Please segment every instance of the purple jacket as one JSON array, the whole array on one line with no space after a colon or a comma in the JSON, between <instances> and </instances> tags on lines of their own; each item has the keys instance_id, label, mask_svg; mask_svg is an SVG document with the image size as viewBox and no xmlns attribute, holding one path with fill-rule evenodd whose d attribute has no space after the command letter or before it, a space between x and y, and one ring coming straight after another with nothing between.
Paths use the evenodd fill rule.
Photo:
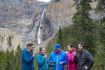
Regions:
<instances>
[{"instance_id":1,"label":"purple jacket","mask_svg":"<svg viewBox=\"0 0 105 70\"><path fill-rule=\"evenodd\" d=\"M70 51L70 52L67 53L67 68L65 69L70 70L78 70L77 60L76 62L74 53L75 49L73 47Z\"/></svg>"}]
</instances>

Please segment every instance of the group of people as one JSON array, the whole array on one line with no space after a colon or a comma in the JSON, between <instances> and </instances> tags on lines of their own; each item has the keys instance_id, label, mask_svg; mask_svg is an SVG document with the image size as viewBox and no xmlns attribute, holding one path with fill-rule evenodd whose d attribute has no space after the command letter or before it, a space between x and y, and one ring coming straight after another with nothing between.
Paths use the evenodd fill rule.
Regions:
<instances>
[{"instance_id":1,"label":"group of people","mask_svg":"<svg viewBox=\"0 0 105 70\"><path fill-rule=\"evenodd\" d=\"M34 70L34 65L35 67L34 62L34 58L35 58L38 65L38 70L49 70L51 67L51 70L90 70L92 67L94 63L93 57L90 52L86 49L86 44L84 43L80 43L78 44L78 48L77 51L74 45L69 45L68 47L68 51L65 51L61 49L61 45L59 43L55 44L53 48L55 49L51 51L53 52L51 52L49 57L47 57L46 53L46 49L41 47L39 48L39 52L38 54L34 53L33 54L34 48L32 43L28 43L30 44L27 44L27 48L26 48L22 50L22 70Z\"/></svg>"}]
</instances>

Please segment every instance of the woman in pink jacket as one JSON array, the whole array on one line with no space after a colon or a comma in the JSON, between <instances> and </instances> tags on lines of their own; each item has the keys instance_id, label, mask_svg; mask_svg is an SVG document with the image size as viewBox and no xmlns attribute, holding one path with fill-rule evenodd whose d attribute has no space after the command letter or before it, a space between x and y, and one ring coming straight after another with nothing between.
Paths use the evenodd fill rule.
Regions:
<instances>
[{"instance_id":1,"label":"woman in pink jacket","mask_svg":"<svg viewBox=\"0 0 105 70\"><path fill-rule=\"evenodd\" d=\"M70 70L78 70L77 62L76 58L77 54L76 53L76 49L72 47L68 49L70 50L67 52L67 68L65 69Z\"/></svg>"}]
</instances>

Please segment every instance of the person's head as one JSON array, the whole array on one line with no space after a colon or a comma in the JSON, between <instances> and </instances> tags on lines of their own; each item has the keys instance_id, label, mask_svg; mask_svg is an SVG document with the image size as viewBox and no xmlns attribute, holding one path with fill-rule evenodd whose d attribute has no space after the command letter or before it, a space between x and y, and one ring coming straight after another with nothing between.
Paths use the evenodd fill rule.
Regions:
<instances>
[{"instance_id":1,"label":"person's head","mask_svg":"<svg viewBox=\"0 0 105 70\"><path fill-rule=\"evenodd\" d=\"M41 54L46 54L46 49L41 47L40 46L39 51Z\"/></svg>"},{"instance_id":2,"label":"person's head","mask_svg":"<svg viewBox=\"0 0 105 70\"><path fill-rule=\"evenodd\" d=\"M84 51L82 50L86 49L86 44L83 42L82 42L78 44L78 50L80 51Z\"/></svg>"},{"instance_id":3,"label":"person's head","mask_svg":"<svg viewBox=\"0 0 105 70\"><path fill-rule=\"evenodd\" d=\"M29 52L33 52L34 48L32 43L28 43L27 46L27 50L28 48Z\"/></svg>"},{"instance_id":4,"label":"person's head","mask_svg":"<svg viewBox=\"0 0 105 70\"><path fill-rule=\"evenodd\" d=\"M75 48L73 46L70 50L70 53L75 52L77 52Z\"/></svg>"},{"instance_id":5,"label":"person's head","mask_svg":"<svg viewBox=\"0 0 105 70\"><path fill-rule=\"evenodd\" d=\"M68 51L71 52L76 51L75 47L77 46L74 45L68 45Z\"/></svg>"},{"instance_id":6,"label":"person's head","mask_svg":"<svg viewBox=\"0 0 105 70\"><path fill-rule=\"evenodd\" d=\"M54 50L56 53L60 52L61 48L61 45L59 44L55 44L54 46Z\"/></svg>"},{"instance_id":7,"label":"person's head","mask_svg":"<svg viewBox=\"0 0 105 70\"><path fill-rule=\"evenodd\" d=\"M71 47L69 44L67 47L67 51L70 51Z\"/></svg>"}]
</instances>

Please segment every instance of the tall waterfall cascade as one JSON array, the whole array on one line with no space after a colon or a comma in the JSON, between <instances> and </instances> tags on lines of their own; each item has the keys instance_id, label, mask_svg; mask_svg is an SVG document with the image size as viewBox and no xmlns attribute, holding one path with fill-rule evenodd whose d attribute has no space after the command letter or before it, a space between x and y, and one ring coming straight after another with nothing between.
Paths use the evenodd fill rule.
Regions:
<instances>
[{"instance_id":1,"label":"tall waterfall cascade","mask_svg":"<svg viewBox=\"0 0 105 70\"><path fill-rule=\"evenodd\" d=\"M39 24L38 32L37 35L38 45L40 45L43 41L43 23L45 11L46 11L46 7L45 7L42 13L41 18Z\"/></svg>"}]
</instances>

